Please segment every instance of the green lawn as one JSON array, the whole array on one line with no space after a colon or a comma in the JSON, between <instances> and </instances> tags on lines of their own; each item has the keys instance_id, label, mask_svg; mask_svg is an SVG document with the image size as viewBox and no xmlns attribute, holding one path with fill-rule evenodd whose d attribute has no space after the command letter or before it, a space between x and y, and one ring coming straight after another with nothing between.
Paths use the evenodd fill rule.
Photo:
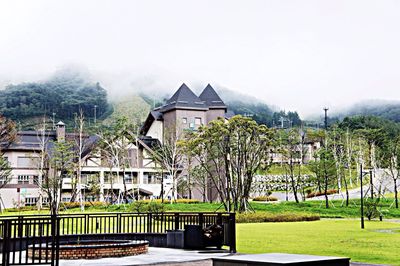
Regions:
<instances>
[{"instance_id":1,"label":"green lawn","mask_svg":"<svg viewBox=\"0 0 400 266\"><path fill-rule=\"evenodd\" d=\"M237 248L239 253L291 253L321 255L350 257L352 261L396 265L400 265L399 252L400 254L400 224L389 222L366 222L366 229L360 230L360 224L358 220L322 220L313 222L275 223L243 224L237 224Z\"/></svg>"},{"instance_id":2,"label":"green lawn","mask_svg":"<svg viewBox=\"0 0 400 266\"><path fill-rule=\"evenodd\" d=\"M341 206L342 201L330 201L331 207L326 210L324 201L309 201L297 203L293 202L267 203L262 203L254 202L250 204L256 212L267 212L272 214L279 213L296 213L317 214L323 218L357 218L360 214L360 200L353 199L349 207ZM198 203L194 204L176 203L177 204L164 203L165 211L176 212L205 212L224 211L223 207L218 203ZM84 209L87 212L128 212L134 210L128 205L112 205L107 207L92 207ZM390 206L394 199L389 199L386 201L382 200L382 205L381 210L384 214L384 219L393 218L400 218L400 210ZM15 215L38 214L37 211L12 212L6 211L2 215ZM79 213L81 212L79 208L72 208L60 213ZM49 211L42 211L41 214L47 214Z\"/></svg>"}]
</instances>

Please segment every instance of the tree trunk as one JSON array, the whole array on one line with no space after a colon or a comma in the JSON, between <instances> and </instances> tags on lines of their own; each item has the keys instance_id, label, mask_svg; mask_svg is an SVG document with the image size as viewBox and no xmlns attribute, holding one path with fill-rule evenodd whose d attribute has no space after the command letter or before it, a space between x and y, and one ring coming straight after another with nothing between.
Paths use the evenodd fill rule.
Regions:
<instances>
[{"instance_id":1,"label":"tree trunk","mask_svg":"<svg viewBox=\"0 0 400 266\"><path fill-rule=\"evenodd\" d=\"M394 188L395 200L395 204L396 208L400 207L398 205L398 196L397 183L397 179L394 179Z\"/></svg>"}]
</instances>

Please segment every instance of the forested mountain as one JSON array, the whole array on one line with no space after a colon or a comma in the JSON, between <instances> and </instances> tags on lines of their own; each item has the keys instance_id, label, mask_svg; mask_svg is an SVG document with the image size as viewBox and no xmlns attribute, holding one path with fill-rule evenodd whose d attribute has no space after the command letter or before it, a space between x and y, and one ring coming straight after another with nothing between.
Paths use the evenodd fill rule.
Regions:
<instances>
[{"instance_id":1,"label":"forested mountain","mask_svg":"<svg viewBox=\"0 0 400 266\"><path fill-rule=\"evenodd\" d=\"M360 115L375 116L384 118L396 122L400 122L400 101L380 101L374 100L376 101L367 101L359 103L348 109L348 110L336 115L340 118L343 118L347 116Z\"/></svg>"},{"instance_id":2,"label":"forested mountain","mask_svg":"<svg viewBox=\"0 0 400 266\"><path fill-rule=\"evenodd\" d=\"M110 107L107 101L107 93L105 89L101 87L99 83L89 83L79 75L66 75L59 73L47 81L41 82L24 83L16 85L9 85L4 90L0 90L0 112L5 116L23 124L27 121L45 115L51 117L54 112L56 120L71 121L81 108L86 118L94 118L94 111L95 105L97 118L105 117L110 110Z\"/></svg>"},{"instance_id":3,"label":"forested mountain","mask_svg":"<svg viewBox=\"0 0 400 266\"><path fill-rule=\"evenodd\" d=\"M55 112L55 122L61 120L71 127L74 122L74 117L82 110L89 127L94 119L95 106L97 121L109 124L120 116L125 116L137 123L143 122L148 112L152 107L161 105L169 98L167 94L160 93L159 99L148 95L143 91L137 95L133 95L121 97L110 104L107 97L107 91L97 83L88 81L86 75L79 71L68 69L57 73L48 80L41 82L33 82L7 86L4 90L0 90L0 113L18 123L21 129L33 129L45 114L50 120ZM295 112L276 111L277 108L271 107L255 98L227 89L218 90L218 92L230 110L237 114L251 117L260 124L265 124L269 126L300 126L301 122L299 115Z\"/></svg>"}]
</instances>

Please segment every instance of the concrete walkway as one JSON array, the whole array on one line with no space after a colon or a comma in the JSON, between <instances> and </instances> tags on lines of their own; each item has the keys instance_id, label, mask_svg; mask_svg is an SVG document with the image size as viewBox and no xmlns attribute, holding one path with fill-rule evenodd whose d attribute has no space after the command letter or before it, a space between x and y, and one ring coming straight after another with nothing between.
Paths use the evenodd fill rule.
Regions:
<instances>
[{"instance_id":1,"label":"concrete walkway","mask_svg":"<svg viewBox=\"0 0 400 266\"><path fill-rule=\"evenodd\" d=\"M142 265L153 266L157 265L168 266L212 266L212 258L233 255L224 250L224 252L211 250L209 251L199 251L175 249L150 247L148 254L118 258L108 258L92 260L60 260L60 266L75 266L80 265L84 266L115 265ZM350 266L374 266L376 265L352 262Z\"/></svg>"},{"instance_id":2,"label":"concrete walkway","mask_svg":"<svg viewBox=\"0 0 400 266\"><path fill-rule=\"evenodd\" d=\"M79 265L86 266L109 265L154 265L158 264L171 265L183 265L178 263L187 262L191 262L190 265L194 265L199 266L205 264L197 264L197 262L202 263L206 260L211 258L229 255L226 251L222 252L217 250L203 251L183 250L179 249L159 248L154 247L150 247L147 254L117 258L107 258L91 260L60 260L60 266L75 266Z\"/></svg>"}]
</instances>

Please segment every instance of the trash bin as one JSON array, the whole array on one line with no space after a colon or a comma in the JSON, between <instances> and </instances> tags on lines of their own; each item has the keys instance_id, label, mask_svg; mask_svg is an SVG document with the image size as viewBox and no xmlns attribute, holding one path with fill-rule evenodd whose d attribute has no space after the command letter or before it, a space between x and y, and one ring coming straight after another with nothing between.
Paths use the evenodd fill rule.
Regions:
<instances>
[{"instance_id":1,"label":"trash bin","mask_svg":"<svg viewBox=\"0 0 400 266\"><path fill-rule=\"evenodd\" d=\"M204 233L202 227L199 225L185 225L184 236L184 244L185 248L192 249L202 249L205 247L204 244Z\"/></svg>"},{"instance_id":2,"label":"trash bin","mask_svg":"<svg viewBox=\"0 0 400 266\"><path fill-rule=\"evenodd\" d=\"M167 230L167 247L170 248L178 248L182 249L185 247L184 244L184 230Z\"/></svg>"}]
</instances>

